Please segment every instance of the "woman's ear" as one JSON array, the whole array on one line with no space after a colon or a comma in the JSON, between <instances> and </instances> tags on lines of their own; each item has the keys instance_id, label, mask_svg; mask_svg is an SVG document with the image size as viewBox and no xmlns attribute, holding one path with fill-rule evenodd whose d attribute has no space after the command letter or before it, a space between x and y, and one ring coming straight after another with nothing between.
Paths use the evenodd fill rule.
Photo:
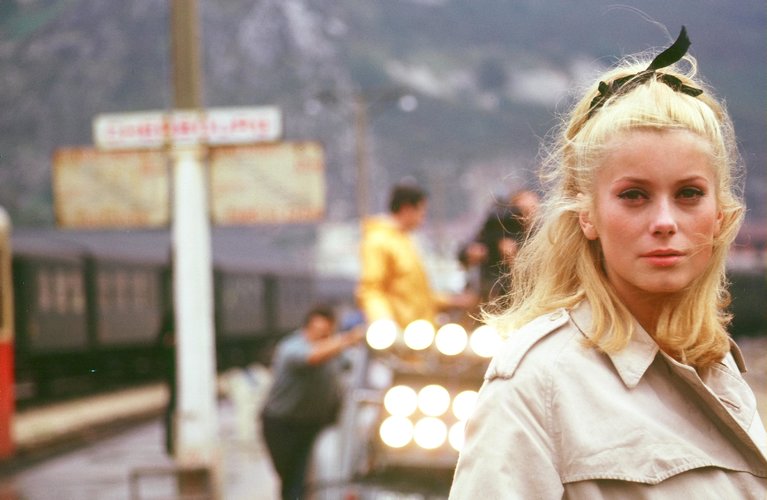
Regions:
<instances>
[{"instance_id":1,"label":"woman's ear","mask_svg":"<svg viewBox=\"0 0 767 500\"><path fill-rule=\"evenodd\" d=\"M585 237L590 240L598 240L598 233L596 228L591 220L591 216L589 210L583 210L579 212L579 224Z\"/></svg>"},{"instance_id":2,"label":"woman's ear","mask_svg":"<svg viewBox=\"0 0 767 500\"><path fill-rule=\"evenodd\" d=\"M722 209L718 210L715 222L714 234L715 238L717 235L718 237L721 232L724 215Z\"/></svg>"}]
</instances>

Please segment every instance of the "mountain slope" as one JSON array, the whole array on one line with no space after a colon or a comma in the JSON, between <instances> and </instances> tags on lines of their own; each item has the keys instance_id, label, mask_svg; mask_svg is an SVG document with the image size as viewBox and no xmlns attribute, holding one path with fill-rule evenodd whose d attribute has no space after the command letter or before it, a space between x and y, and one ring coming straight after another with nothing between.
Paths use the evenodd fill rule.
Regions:
<instances>
[{"instance_id":1,"label":"mountain slope","mask_svg":"<svg viewBox=\"0 0 767 500\"><path fill-rule=\"evenodd\" d=\"M319 139L327 147L328 218L343 221L356 215L355 143L352 98L361 94L370 98L369 149L372 199L369 210L382 210L389 185L405 176L414 176L437 196L438 219L479 218L493 195L521 183L533 183L538 145L576 90L597 71L623 54L665 46L683 24L687 25L701 72L729 103L749 171L747 190L751 220L765 220L767 192L766 152L767 66L765 62L766 13L762 1L744 0L738 2L642 0L628 2L667 27L670 35L631 8L611 8L603 1L484 0L473 2L453 0L201 0L205 104L211 106L277 104L284 111L287 139ZM18 224L51 224L50 155L56 147L91 143L91 118L98 113L170 108L168 1L29 0L4 2L0 8L0 200ZM417 96L418 108L405 114L390 97L392 88ZM375 100L384 91L388 98Z\"/></svg>"}]
</instances>

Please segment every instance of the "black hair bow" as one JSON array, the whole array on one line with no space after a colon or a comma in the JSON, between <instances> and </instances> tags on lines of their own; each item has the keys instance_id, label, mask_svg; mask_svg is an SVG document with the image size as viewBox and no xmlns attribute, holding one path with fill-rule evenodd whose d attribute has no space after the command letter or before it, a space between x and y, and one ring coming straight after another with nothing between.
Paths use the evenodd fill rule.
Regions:
<instances>
[{"instance_id":1,"label":"black hair bow","mask_svg":"<svg viewBox=\"0 0 767 500\"><path fill-rule=\"evenodd\" d=\"M672 75L657 72L657 70L671 65L679 61L686 53L691 43L687 35L686 28L682 26L680 34L672 45L656 56L646 69L638 73L618 78L608 83L600 81L598 87L598 95L592 100L588 114L588 118L605 103L607 99L619 93L625 93L654 77L674 90L695 97L702 94L703 90L686 85L678 78Z\"/></svg>"}]
</instances>

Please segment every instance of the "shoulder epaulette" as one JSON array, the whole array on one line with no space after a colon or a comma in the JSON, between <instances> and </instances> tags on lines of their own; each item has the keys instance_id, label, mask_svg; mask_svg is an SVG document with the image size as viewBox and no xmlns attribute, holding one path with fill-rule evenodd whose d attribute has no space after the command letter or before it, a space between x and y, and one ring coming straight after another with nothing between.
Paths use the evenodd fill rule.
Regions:
<instances>
[{"instance_id":1,"label":"shoulder epaulette","mask_svg":"<svg viewBox=\"0 0 767 500\"><path fill-rule=\"evenodd\" d=\"M515 331L511 332L505 341L499 354L493 358L485 374L485 379L490 380L496 378L511 378L522 360L527 353L536 343L568 322L569 316L565 309L561 308L548 314L539 317Z\"/></svg>"}]
</instances>

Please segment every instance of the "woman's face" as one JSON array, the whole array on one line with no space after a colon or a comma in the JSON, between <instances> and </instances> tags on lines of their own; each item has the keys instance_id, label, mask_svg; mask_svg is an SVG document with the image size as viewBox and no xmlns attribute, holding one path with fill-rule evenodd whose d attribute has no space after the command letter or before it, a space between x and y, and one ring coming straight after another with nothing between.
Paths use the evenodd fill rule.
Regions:
<instances>
[{"instance_id":1,"label":"woman's face","mask_svg":"<svg viewBox=\"0 0 767 500\"><path fill-rule=\"evenodd\" d=\"M604 264L608 279L629 309L634 305L663 297L683 289L704 272L712 255L713 240L720 230L722 215L717 203L715 174L710 159L710 146L704 139L688 131L640 129L623 133L610 142L595 175L593 208L580 214L581 227L587 239L599 241L604 255Z\"/></svg>"}]
</instances>

